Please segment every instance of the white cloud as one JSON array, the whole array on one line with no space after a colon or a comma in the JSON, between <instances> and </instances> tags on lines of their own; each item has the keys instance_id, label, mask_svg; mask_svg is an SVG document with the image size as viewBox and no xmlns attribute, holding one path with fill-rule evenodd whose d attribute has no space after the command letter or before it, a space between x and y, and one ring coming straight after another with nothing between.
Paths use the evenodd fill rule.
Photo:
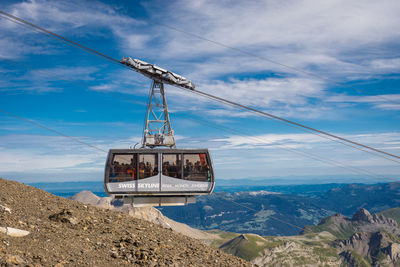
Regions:
<instances>
[{"instance_id":1,"label":"white cloud","mask_svg":"<svg viewBox=\"0 0 400 267\"><path fill-rule=\"evenodd\" d=\"M320 1L313 0L291 1L284 4L278 1L268 0L243 4L230 1L177 1L162 8L153 8L160 3L155 2L144 4L150 15L148 22L123 14L117 8L98 2L83 3L79 1L59 2L41 0L18 3L8 7L9 12L55 31L79 36L90 31L90 36L113 34L124 54L136 56L187 76L198 84L200 89L216 88L212 92L232 96L236 99L245 96L244 101L260 106L274 102L286 103L290 113L297 114L310 104L309 97L321 99L325 97L324 89L333 82L312 76L223 47L171 29L163 26L163 23L177 28L254 54L340 82L359 79L369 79L378 75L398 72L400 68L399 59L393 57L393 48L381 49L388 47L396 47L400 40L397 30L400 20L396 11L400 5L398 1L387 1L383 3L368 0L362 4L340 0ZM117 85L116 79L107 79L101 84L91 87L95 90L130 92ZM270 72L279 73L286 73L284 77L248 79L236 78L244 73L248 76ZM0 55L6 55L8 47L16 40L0 40ZM398 109L390 105L381 104L374 107L385 109ZM16 26L6 22L3 31L7 31ZM54 90L51 85L42 86L42 91ZM12 31L17 34L26 34L26 31ZM16 53L25 53L31 49L24 49Z\"/></svg>"},{"instance_id":2,"label":"white cloud","mask_svg":"<svg viewBox=\"0 0 400 267\"><path fill-rule=\"evenodd\" d=\"M95 79L93 75L98 71L98 68L90 66L86 67L75 67L67 66L61 67L57 66L53 68L35 68L31 66L22 67L18 67L18 63L12 62L14 63L8 65L9 69L3 69L3 74L8 78L0 82L0 88L4 91L22 91L20 90L29 91L45 92L54 91L63 91L59 84L60 81L67 81L72 82L75 84L79 83L79 86L85 87L87 84L79 82L83 82L93 81ZM17 70L10 67L18 68Z\"/></svg>"},{"instance_id":3,"label":"white cloud","mask_svg":"<svg viewBox=\"0 0 400 267\"><path fill-rule=\"evenodd\" d=\"M91 36L108 36L107 30L111 32L120 39L122 43L130 43L136 46L141 46L148 41L146 34L137 35L132 28L136 25L144 25L142 22L131 17L119 14L114 8L98 1L85 2L79 1L73 1L63 2L43 0L30 0L8 6L6 11L16 16L38 25L56 33L72 35L81 37L87 35L88 30ZM55 54L60 52L54 49L48 50L48 45L49 39L40 37L39 39L36 33L4 19L0 25L0 36L16 36L16 38L9 38L0 42L0 55L9 58L17 58L25 55L39 53L51 53ZM9 54L10 47L16 48ZM21 41L21 36L24 36L24 42ZM30 38L27 36L35 36L36 38Z\"/></svg>"},{"instance_id":4,"label":"white cloud","mask_svg":"<svg viewBox=\"0 0 400 267\"><path fill-rule=\"evenodd\" d=\"M331 96L326 98L325 101L329 102L344 103L367 103L372 105L373 107L384 110L400 110L400 94L393 94L389 95L381 94L383 95L361 96L339 95Z\"/></svg>"},{"instance_id":5,"label":"white cloud","mask_svg":"<svg viewBox=\"0 0 400 267\"><path fill-rule=\"evenodd\" d=\"M340 175L345 175L349 177L356 175L363 178L364 182L371 179L384 181L399 174L400 164L334 143L310 134L265 134L248 137L234 135L223 138L212 139L220 145L210 151L214 157L218 176L235 178L244 177L266 177L293 176L321 176L332 175L331 179ZM338 135L396 154L400 154L400 149L397 144L400 139L400 133L394 132L392 133L383 133L352 135L338 134Z\"/></svg>"},{"instance_id":6,"label":"white cloud","mask_svg":"<svg viewBox=\"0 0 400 267\"><path fill-rule=\"evenodd\" d=\"M387 70L388 72L392 71L396 71L400 69L400 58L392 58L388 59L380 59L372 60L370 63L371 67L378 70Z\"/></svg>"},{"instance_id":7,"label":"white cloud","mask_svg":"<svg viewBox=\"0 0 400 267\"><path fill-rule=\"evenodd\" d=\"M322 84L319 82L311 79L301 78L269 78L267 79L250 79L242 80L232 79L227 82L218 81L218 82L203 85L200 87L207 88L207 92L212 92L218 96L240 102L241 104L248 105L261 106L267 108L275 102L281 102L290 105L302 105L307 103L306 97L321 97Z\"/></svg>"}]
</instances>

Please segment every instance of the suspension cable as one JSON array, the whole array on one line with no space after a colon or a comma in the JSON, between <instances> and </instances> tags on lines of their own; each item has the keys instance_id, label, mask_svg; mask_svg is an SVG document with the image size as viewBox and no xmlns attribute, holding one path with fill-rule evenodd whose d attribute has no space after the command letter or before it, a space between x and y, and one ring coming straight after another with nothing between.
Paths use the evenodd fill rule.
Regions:
<instances>
[{"instance_id":1,"label":"suspension cable","mask_svg":"<svg viewBox=\"0 0 400 267\"><path fill-rule=\"evenodd\" d=\"M70 136L65 134L61 132L48 127L44 125L28 119L22 117L6 111L0 109L0 112L13 117L19 120L29 123L46 130L51 132L56 133L56 134L72 140L76 142L89 147L105 153L107 153L109 152L105 150L93 145L83 141L75 137Z\"/></svg>"},{"instance_id":2,"label":"suspension cable","mask_svg":"<svg viewBox=\"0 0 400 267\"><path fill-rule=\"evenodd\" d=\"M197 90L190 90L191 92L195 92L199 94L210 98L216 100L220 101L245 109L263 116L272 118L282 122L294 125L313 132L314 133L318 133L328 137L334 138L360 147L395 158L400 160L400 156L378 149L347 139L342 137L301 124L281 117L246 106L232 101ZM13 19L10 21L17 21L24 24L41 31L68 44L104 58L116 64L121 65L128 68L133 71L136 71L133 69L128 67L121 63L116 59L83 45L68 39L58 34L52 32L48 30L26 21L22 19L0 10L0 14L7 17ZM185 88L179 87L178 88L186 90Z\"/></svg>"},{"instance_id":3,"label":"suspension cable","mask_svg":"<svg viewBox=\"0 0 400 267\"><path fill-rule=\"evenodd\" d=\"M312 153L303 151L298 149L291 148L282 144L276 144L264 138L260 138L252 136L249 134L239 130L227 127L223 127L197 117L195 118L190 116L186 114L184 115L177 112L172 112L170 113L185 119L193 121L197 123L202 123L202 124L212 128L239 135L247 139L251 139L262 143L276 146L282 149L299 155L305 157L327 164L333 166L342 168L350 171L356 173L366 175L373 178L382 178L387 179L387 177L383 177L380 175L361 168L356 167L352 166L347 166L340 162L330 159L319 156ZM122 97L112 94L108 96L110 96L117 99L128 102L143 106L148 106L142 102L141 102L124 97ZM14 65L27 71L33 71L33 67L26 63L20 64L15 63L11 61L9 62ZM73 83L82 88L87 89L88 85L83 83L74 81L69 79L68 82ZM49 73L45 70L36 70L40 73L44 74ZM62 80L65 78L61 77L59 78Z\"/></svg>"},{"instance_id":4,"label":"suspension cable","mask_svg":"<svg viewBox=\"0 0 400 267\"><path fill-rule=\"evenodd\" d=\"M222 127L213 123L197 118L191 118L185 114L184 115L177 113L170 113L177 116L182 117L188 120L199 123L199 122L209 127L217 129L223 131L232 133L238 135L242 137L273 146L276 146L282 149L320 162L333 166L342 168L358 174L366 175L372 178L381 178L388 179L388 177L384 177L368 170L352 166L348 166L338 161L332 160L333 159L324 158L318 155L298 149L292 148L283 144L276 144L264 138L252 136L247 133L240 131L236 129L226 127Z\"/></svg>"},{"instance_id":5,"label":"suspension cable","mask_svg":"<svg viewBox=\"0 0 400 267\"><path fill-rule=\"evenodd\" d=\"M156 22L158 23L153 23L183 34L194 37L201 40L209 42L213 44L239 53L271 63L294 71L300 73L323 80L327 81L339 86L344 87L355 90L359 92L366 92L358 88L338 82L328 77L324 76L296 67L288 65L254 53L247 51L243 49L230 46L221 42L210 39L200 35L177 28L173 26L162 23ZM400 104L400 101L393 100L381 95L373 95L388 102L396 104Z\"/></svg>"},{"instance_id":6,"label":"suspension cable","mask_svg":"<svg viewBox=\"0 0 400 267\"><path fill-rule=\"evenodd\" d=\"M398 159L388 157L381 153L377 153L373 151L375 148L369 150L363 149L364 145L360 146L355 142L352 141L348 142L344 139L343 141L332 136L322 134L306 128L280 120L280 119L269 116L264 116L267 118L274 121L279 122L293 128L299 129L310 133L331 141L342 144L346 146L351 147L363 152L389 160L398 163L400 163ZM197 91L188 90L189 92L194 93L221 103L230 106L240 109L244 109L251 113L255 113L260 116L258 109L257 111L250 108L251 109L244 108L233 103L230 103L226 101L217 99L211 96L208 96Z\"/></svg>"}]
</instances>

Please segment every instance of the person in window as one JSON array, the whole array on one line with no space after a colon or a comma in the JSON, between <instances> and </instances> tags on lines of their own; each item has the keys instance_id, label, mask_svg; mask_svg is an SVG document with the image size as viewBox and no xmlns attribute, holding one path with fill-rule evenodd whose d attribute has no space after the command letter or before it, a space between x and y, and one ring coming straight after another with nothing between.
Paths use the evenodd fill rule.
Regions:
<instances>
[{"instance_id":1,"label":"person in window","mask_svg":"<svg viewBox=\"0 0 400 267\"><path fill-rule=\"evenodd\" d=\"M175 164L170 165L167 167L169 167L168 172L169 172L169 176L170 176L175 178L177 173L177 169Z\"/></svg>"},{"instance_id":2,"label":"person in window","mask_svg":"<svg viewBox=\"0 0 400 267\"><path fill-rule=\"evenodd\" d=\"M185 171L186 173L190 173L191 169L191 164L189 160L187 158L186 160L185 167Z\"/></svg>"},{"instance_id":3,"label":"person in window","mask_svg":"<svg viewBox=\"0 0 400 267\"><path fill-rule=\"evenodd\" d=\"M164 162L163 165L163 175L168 176L170 175L169 170L169 162Z\"/></svg>"},{"instance_id":4,"label":"person in window","mask_svg":"<svg viewBox=\"0 0 400 267\"><path fill-rule=\"evenodd\" d=\"M200 173L200 161L197 161L195 164L194 168L196 173Z\"/></svg>"},{"instance_id":5,"label":"person in window","mask_svg":"<svg viewBox=\"0 0 400 267\"><path fill-rule=\"evenodd\" d=\"M120 162L115 162L114 166L114 170L117 177L120 177L121 175L121 167L119 163Z\"/></svg>"},{"instance_id":6,"label":"person in window","mask_svg":"<svg viewBox=\"0 0 400 267\"><path fill-rule=\"evenodd\" d=\"M155 164L155 166L153 170L153 175L157 175L158 173L158 164Z\"/></svg>"},{"instance_id":7,"label":"person in window","mask_svg":"<svg viewBox=\"0 0 400 267\"><path fill-rule=\"evenodd\" d=\"M140 162L139 165L139 179L141 179L145 178L145 166L144 162Z\"/></svg>"},{"instance_id":8,"label":"person in window","mask_svg":"<svg viewBox=\"0 0 400 267\"><path fill-rule=\"evenodd\" d=\"M126 169L127 176L128 176L132 178L134 178L134 169L132 165L128 165Z\"/></svg>"},{"instance_id":9,"label":"person in window","mask_svg":"<svg viewBox=\"0 0 400 267\"><path fill-rule=\"evenodd\" d=\"M150 177L153 176L153 170L151 165L148 161L146 164L146 177Z\"/></svg>"}]
</instances>

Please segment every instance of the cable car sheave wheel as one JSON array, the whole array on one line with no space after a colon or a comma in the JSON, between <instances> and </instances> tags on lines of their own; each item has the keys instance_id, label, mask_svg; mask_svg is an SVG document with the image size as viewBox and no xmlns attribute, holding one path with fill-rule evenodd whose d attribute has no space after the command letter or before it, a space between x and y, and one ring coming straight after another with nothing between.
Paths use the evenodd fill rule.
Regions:
<instances>
[{"instance_id":1,"label":"cable car sheave wheel","mask_svg":"<svg viewBox=\"0 0 400 267\"><path fill-rule=\"evenodd\" d=\"M142 149L110 149L108 155L106 163L104 187L107 194L119 198L123 198L124 202L136 205L184 205L195 202L195 196L211 194L215 185L212 161L208 149L176 149L174 135L170 122L164 90L164 82L189 89L194 89L194 85L186 78L153 65L136 59L124 58L120 61L153 80L148 103L146 121L142 142Z\"/></svg>"}]
</instances>

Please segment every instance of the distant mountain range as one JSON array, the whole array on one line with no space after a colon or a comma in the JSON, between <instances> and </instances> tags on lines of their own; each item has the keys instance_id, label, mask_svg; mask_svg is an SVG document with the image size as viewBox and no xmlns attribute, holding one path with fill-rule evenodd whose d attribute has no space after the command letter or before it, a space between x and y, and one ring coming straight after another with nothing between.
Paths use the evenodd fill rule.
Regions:
<instances>
[{"instance_id":1,"label":"distant mountain range","mask_svg":"<svg viewBox=\"0 0 400 267\"><path fill-rule=\"evenodd\" d=\"M311 196L320 195L333 188L345 186L346 184L331 183L323 184L306 184L284 185L271 185L268 180L253 180L245 179L236 181L230 180L223 180L219 179L216 183L216 186L213 192L229 192L258 191L263 190L288 194ZM82 191L90 191L101 197L105 197L106 195L104 191L103 182L101 181L82 181L78 182L51 182L47 183L43 182L39 183L30 183L29 185L33 186L62 197L70 197Z\"/></svg>"},{"instance_id":2,"label":"distant mountain range","mask_svg":"<svg viewBox=\"0 0 400 267\"><path fill-rule=\"evenodd\" d=\"M227 192L215 192L211 196L199 197L197 203L184 207L163 207L159 208L165 216L193 227L205 230L219 229L225 231L240 233L253 233L261 235L292 235L299 234L302 228L307 225L315 225L323 218L338 213L350 216L362 207L374 212L378 212L387 209L400 206L400 182L391 183L370 185L354 184L333 186L325 192L318 190L313 191L311 185L302 187L302 193L297 186L291 187L292 191L298 190L290 194L286 194L264 191L231 193Z\"/></svg>"}]
</instances>

